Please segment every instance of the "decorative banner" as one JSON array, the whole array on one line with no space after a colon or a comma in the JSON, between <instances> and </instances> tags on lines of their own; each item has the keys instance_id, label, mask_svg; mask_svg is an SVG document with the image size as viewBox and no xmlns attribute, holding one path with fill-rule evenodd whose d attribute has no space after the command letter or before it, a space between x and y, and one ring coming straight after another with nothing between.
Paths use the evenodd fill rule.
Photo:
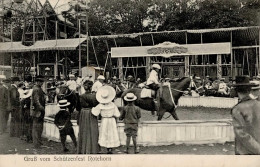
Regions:
<instances>
[{"instance_id":1,"label":"decorative banner","mask_svg":"<svg viewBox=\"0 0 260 167\"><path fill-rule=\"evenodd\" d=\"M173 56L197 55L226 54L230 54L231 52L231 44L230 42L222 43L215 43L197 44L193 44L181 45L174 43L168 42L164 42L164 43L153 46L128 47L121 47L111 48L111 56L112 58L125 57L144 57L157 56L168 57L166 58Z\"/></svg>"}]
</instances>

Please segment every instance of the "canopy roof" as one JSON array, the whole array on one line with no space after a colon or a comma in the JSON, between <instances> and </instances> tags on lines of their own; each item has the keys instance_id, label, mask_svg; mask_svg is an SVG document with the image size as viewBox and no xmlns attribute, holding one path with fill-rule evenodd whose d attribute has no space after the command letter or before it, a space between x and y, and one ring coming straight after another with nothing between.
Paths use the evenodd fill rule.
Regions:
<instances>
[{"instance_id":1,"label":"canopy roof","mask_svg":"<svg viewBox=\"0 0 260 167\"><path fill-rule=\"evenodd\" d=\"M121 46L119 47L126 46L141 46L139 45L146 46L155 45L167 41L174 42L180 44L186 44L207 43L230 42L232 42L232 46L246 46L255 45L259 44L259 36L260 26L253 26L249 27L237 27L225 28L209 29L187 30L166 31L156 32L145 32L129 34L106 35L98 36L90 36L95 41L107 41L111 47Z\"/></svg>"},{"instance_id":2,"label":"canopy roof","mask_svg":"<svg viewBox=\"0 0 260 167\"><path fill-rule=\"evenodd\" d=\"M50 40L40 41L36 41L34 45L30 46L28 46L22 45L22 42L6 42L0 43L0 52L7 52L11 53L16 52L29 52L38 51L57 50L76 50L77 46L86 40L86 38L74 38L72 39L66 39Z\"/></svg>"}]
</instances>

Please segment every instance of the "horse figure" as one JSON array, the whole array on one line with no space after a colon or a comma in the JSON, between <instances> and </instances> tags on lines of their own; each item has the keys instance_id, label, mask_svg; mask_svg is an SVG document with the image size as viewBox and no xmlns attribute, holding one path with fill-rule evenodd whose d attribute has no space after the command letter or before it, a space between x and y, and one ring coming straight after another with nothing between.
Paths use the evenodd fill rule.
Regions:
<instances>
[{"instance_id":1,"label":"horse figure","mask_svg":"<svg viewBox=\"0 0 260 167\"><path fill-rule=\"evenodd\" d=\"M162 86L161 94L160 99L160 103L159 101L160 106L159 110L157 114L158 116L158 120L161 120L165 112L169 112L173 117L175 120L179 120L179 119L175 111L178 103L179 98L182 96L184 90L185 90L189 87L191 80L189 77L184 77L174 82L170 82L168 86L166 85ZM137 97L135 104L141 108L150 111L156 111L154 102L152 98L142 98L140 97L142 89L138 88L132 88L134 89L129 89L124 92L121 97L123 98L127 93L134 93Z\"/></svg>"},{"instance_id":2,"label":"horse figure","mask_svg":"<svg viewBox=\"0 0 260 167\"><path fill-rule=\"evenodd\" d=\"M80 103L78 94L76 94L76 92L69 89L70 88L66 85L61 85L56 88L57 99L58 101L61 100L66 99L69 103L70 101L70 106L69 104L68 108L71 114L75 109L78 111L80 110Z\"/></svg>"}]
</instances>

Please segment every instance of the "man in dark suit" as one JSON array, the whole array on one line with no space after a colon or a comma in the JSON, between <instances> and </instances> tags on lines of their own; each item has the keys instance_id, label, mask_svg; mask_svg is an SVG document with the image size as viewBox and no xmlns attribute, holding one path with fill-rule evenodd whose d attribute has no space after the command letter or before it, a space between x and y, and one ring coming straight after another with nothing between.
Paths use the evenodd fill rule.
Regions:
<instances>
[{"instance_id":1,"label":"man in dark suit","mask_svg":"<svg viewBox=\"0 0 260 167\"><path fill-rule=\"evenodd\" d=\"M41 136L43 131L43 127L45 112L45 94L42 89L42 86L44 82L44 78L41 76L37 76L35 80L35 85L33 88L32 96L31 109L31 113L30 113L33 118L33 126L32 130L33 142L35 148L40 148L40 147L42 144L41 140Z\"/></svg>"},{"instance_id":2,"label":"man in dark suit","mask_svg":"<svg viewBox=\"0 0 260 167\"><path fill-rule=\"evenodd\" d=\"M6 125L5 124L5 115L7 103L7 91L8 91L4 85L3 82L4 79L6 79L5 76L1 75L0 76L0 135L5 132Z\"/></svg>"},{"instance_id":3,"label":"man in dark suit","mask_svg":"<svg viewBox=\"0 0 260 167\"><path fill-rule=\"evenodd\" d=\"M239 99L239 103L235 106L233 107L232 112L233 123L235 136L235 154L240 155L247 155L251 154L256 155L260 155L260 111L259 113L260 107L260 102L256 100L253 99L249 96L251 88L259 85L257 85L253 83L249 83L249 76L237 76L236 79L236 84L233 85L238 94Z\"/></svg>"},{"instance_id":4,"label":"man in dark suit","mask_svg":"<svg viewBox=\"0 0 260 167\"><path fill-rule=\"evenodd\" d=\"M21 110L20 103L20 96L19 94L17 85L18 85L20 81L19 77L11 77L11 83L10 94L11 113L10 131L10 137L20 137L19 130L21 128L20 121L20 108Z\"/></svg>"},{"instance_id":5,"label":"man in dark suit","mask_svg":"<svg viewBox=\"0 0 260 167\"><path fill-rule=\"evenodd\" d=\"M5 90L7 93L7 99L6 106L4 114L4 121L3 126L4 126L3 128L6 133L7 124L11 111L11 107L10 94L11 84L11 80L9 77L8 79L4 79L3 81L3 85L5 89Z\"/></svg>"}]
</instances>

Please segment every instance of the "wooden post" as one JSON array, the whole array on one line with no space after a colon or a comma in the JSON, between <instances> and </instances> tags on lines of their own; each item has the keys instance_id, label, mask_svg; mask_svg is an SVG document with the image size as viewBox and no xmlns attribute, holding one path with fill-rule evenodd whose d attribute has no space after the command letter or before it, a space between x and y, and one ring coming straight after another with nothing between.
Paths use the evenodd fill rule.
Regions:
<instances>
[{"instance_id":1,"label":"wooden post","mask_svg":"<svg viewBox=\"0 0 260 167\"><path fill-rule=\"evenodd\" d=\"M188 77L189 75L189 56L185 56L185 77Z\"/></svg>"},{"instance_id":2,"label":"wooden post","mask_svg":"<svg viewBox=\"0 0 260 167\"><path fill-rule=\"evenodd\" d=\"M155 45L153 35L152 33L151 36L153 45Z\"/></svg>"},{"instance_id":3,"label":"wooden post","mask_svg":"<svg viewBox=\"0 0 260 167\"><path fill-rule=\"evenodd\" d=\"M88 12L86 12L86 30L87 42L87 46L86 50L87 54L87 68L89 65L89 35L88 30L89 26L88 28L89 24L88 26Z\"/></svg>"},{"instance_id":4,"label":"wooden post","mask_svg":"<svg viewBox=\"0 0 260 167\"><path fill-rule=\"evenodd\" d=\"M231 51L231 76L233 80L233 75L234 77L233 72L233 50L232 46L233 48L232 41L233 41L232 34L232 30L230 34L231 42L231 49L230 47Z\"/></svg>"},{"instance_id":5,"label":"wooden post","mask_svg":"<svg viewBox=\"0 0 260 167\"><path fill-rule=\"evenodd\" d=\"M222 63L221 54L218 54L217 57L217 77L218 79L222 78Z\"/></svg>"},{"instance_id":6,"label":"wooden post","mask_svg":"<svg viewBox=\"0 0 260 167\"><path fill-rule=\"evenodd\" d=\"M33 65L34 69L33 78L35 78L36 74L36 54L37 53L33 52ZM38 69L38 71L39 71L39 70Z\"/></svg>"},{"instance_id":7,"label":"wooden post","mask_svg":"<svg viewBox=\"0 0 260 167\"><path fill-rule=\"evenodd\" d=\"M81 44L79 43L79 71L78 75L81 76L82 75L81 70ZM80 43L81 26L81 21L79 18L79 41ZM88 52L88 51L87 50L87 52Z\"/></svg>"},{"instance_id":8,"label":"wooden post","mask_svg":"<svg viewBox=\"0 0 260 167\"><path fill-rule=\"evenodd\" d=\"M54 74L54 78L57 79L58 73L58 53L59 52L55 51L55 67ZM55 25L55 29L56 43L57 46L57 41L58 35L57 37L58 33L58 29L57 31L58 27L58 23L56 20Z\"/></svg>"},{"instance_id":9,"label":"wooden post","mask_svg":"<svg viewBox=\"0 0 260 167\"><path fill-rule=\"evenodd\" d=\"M149 78L149 75L151 67L151 61L150 57L146 57L146 80L148 76Z\"/></svg>"},{"instance_id":10,"label":"wooden post","mask_svg":"<svg viewBox=\"0 0 260 167\"><path fill-rule=\"evenodd\" d=\"M11 77L13 77L13 53L11 51Z\"/></svg>"},{"instance_id":11,"label":"wooden post","mask_svg":"<svg viewBox=\"0 0 260 167\"><path fill-rule=\"evenodd\" d=\"M123 62L122 57L119 57L118 60L118 64L119 74L119 78L122 82L123 80L123 76L124 78L123 73Z\"/></svg>"},{"instance_id":12,"label":"wooden post","mask_svg":"<svg viewBox=\"0 0 260 167\"><path fill-rule=\"evenodd\" d=\"M260 65L260 27L259 29L259 37L258 50L259 48L258 55L259 53L258 58L258 64ZM258 68L258 72L259 74L260 70L259 68L260 68L259 66Z\"/></svg>"}]
</instances>

